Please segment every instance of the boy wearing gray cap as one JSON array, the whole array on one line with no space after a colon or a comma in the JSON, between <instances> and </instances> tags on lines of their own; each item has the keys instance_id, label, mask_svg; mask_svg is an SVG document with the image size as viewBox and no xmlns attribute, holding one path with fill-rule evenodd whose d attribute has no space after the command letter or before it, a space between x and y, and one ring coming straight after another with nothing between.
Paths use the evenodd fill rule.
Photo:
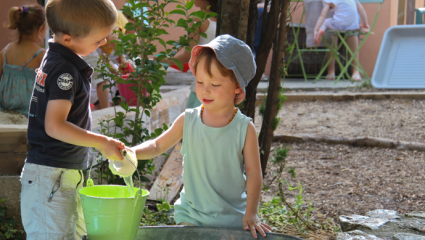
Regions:
<instances>
[{"instance_id":1,"label":"boy wearing gray cap","mask_svg":"<svg viewBox=\"0 0 425 240\"><path fill-rule=\"evenodd\" d=\"M163 153L173 146L183 138L183 144L181 152L184 158L183 189L175 205L175 220L177 224L197 226L229 228L243 228L252 232L253 236L257 238L256 230L265 238L265 232L270 232L271 228L259 220L257 214L262 184L262 177L257 136L255 128L250 118L242 114L235 104L239 104L245 97L245 88L256 73L256 65L250 49L245 43L229 35L221 35L207 44L194 46L189 66L197 79L196 88L196 94L202 104L199 108L188 109L178 117L169 129L157 138L143 143L132 148L136 153L138 159L150 159Z\"/></svg>"}]
</instances>

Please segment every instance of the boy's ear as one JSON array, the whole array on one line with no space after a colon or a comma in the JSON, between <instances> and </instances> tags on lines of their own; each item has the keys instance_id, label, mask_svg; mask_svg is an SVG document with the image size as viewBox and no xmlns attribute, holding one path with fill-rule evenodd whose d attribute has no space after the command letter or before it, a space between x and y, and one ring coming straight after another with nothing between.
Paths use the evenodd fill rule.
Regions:
<instances>
[{"instance_id":1,"label":"boy's ear","mask_svg":"<svg viewBox=\"0 0 425 240\"><path fill-rule=\"evenodd\" d=\"M71 36L67 34L63 33L62 33L60 37L62 44L66 46L67 47L73 46L72 45L72 44L74 40L75 39Z\"/></svg>"},{"instance_id":2,"label":"boy's ear","mask_svg":"<svg viewBox=\"0 0 425 240\"><path fill-rule=\"evenodd\" d=\"M245 93L239 85L238 86L235 90L235 95L236 93L235 99L235 103L236 105L241 103L244 99L245 97Z\"/></svg>"}]
</instances>

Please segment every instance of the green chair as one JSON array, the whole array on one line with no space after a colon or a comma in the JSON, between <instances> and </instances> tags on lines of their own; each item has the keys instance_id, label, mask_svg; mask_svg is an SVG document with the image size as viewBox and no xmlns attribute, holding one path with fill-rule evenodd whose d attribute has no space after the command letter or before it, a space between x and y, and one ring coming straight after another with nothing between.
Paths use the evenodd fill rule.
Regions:
<instances>
[{"instance_id":1,"label":"green chair","mask_svg":"<svg viewBox=\"0 0 425 240\"><path fill-rule=\"evenodd\" d=\"M415 8L416 18L415 24L423 24L422 16L425 12L425 8L417 8L416 10Z\"/></svg>"},{"instance_id":2,"label":"green chair","mask_svg":"<svg viewBox=\"0 0 425 240\"><path fill-rule=\"evenodd\" d=\"M300 24L303 22L305 15L305 7L301 15L300 22L297 24L293 22L291 11L288 14L290 22L289 26L292 30L292 31L294 38L294 42L288 47L291 49L291 53L289 55L287 63L288 66L295 60L298 58L300 62L300 66L302 71L302 75L306 82L308 78L316 78L316 74L307 74L306 71L302 57L302 53L312 52L316 54L320 54L322 52L328 52L331 50L327 49L323 49L315 47L305 48L300 48L300 46L297 40L298 38L303 24ZM291 2L303 2L303 0L291 0ZM292 74L287 76L300 76L296 74ZM321 68L322 68L326 61L322 61L322 63ZM296 50L296 54L294 54L294 50ZM289 12L292 9L288 9Z\"/></svg>"}]
</instances>

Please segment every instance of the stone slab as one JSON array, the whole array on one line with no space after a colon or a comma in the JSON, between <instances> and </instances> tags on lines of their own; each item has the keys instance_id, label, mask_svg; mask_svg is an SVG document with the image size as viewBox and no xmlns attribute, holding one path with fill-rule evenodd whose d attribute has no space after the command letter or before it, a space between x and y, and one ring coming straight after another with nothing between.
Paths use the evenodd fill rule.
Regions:
<instances>
[{"instance_id":1,"label":"stone slab","mask_svg":"<svg viewBox=\"0 0 425 240\"><path fill-rule=\"evenodd\" d=\"M341 231L350 233L355 230L384 239L414 240L421 240L425 238L425 225L424 212L415 212L404 215L400 215L396 211L390 210L379 209L367 213L366 216L357 215L343 216L339 216ZM351 238L341 238L341 240L347 240Z\"/></svg>"},{"instance_id":2,"label":"stone slab","mask_svg":"<svg viewBox=\"0 0 425 240\"><path fill-rule=\"evenodd\" d=\"M150 191L148 199L153 200L163 199L169 202L178 194L181 187L183 183L183 179L182 175L183 171L183 158L180 152L182 145L180 141L176 145L167 161L164 165L159 175L156 179Z\"/></svg>"},{"instance_id":3,"label":"stone slab","mask_svg":"<svg viewBox=\"0 0 425 240\"><path fill-rule=\"evenodd\" d=\"M399 234L395 234L394 237L397 240L425 240L425 236L415 235L417 234L401 233L397 233Z\"/></svg>"}]
</instances>

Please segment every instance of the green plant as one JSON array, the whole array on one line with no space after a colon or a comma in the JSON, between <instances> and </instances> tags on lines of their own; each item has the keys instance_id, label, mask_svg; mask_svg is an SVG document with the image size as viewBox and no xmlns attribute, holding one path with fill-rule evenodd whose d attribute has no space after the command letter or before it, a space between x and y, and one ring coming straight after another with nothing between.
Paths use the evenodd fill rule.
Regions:
<instances>
[{"instance_id":1,"label":"green plant","mask_svg":"<svg viewBox=\"0 0 425 240\"><path fill-rule=\"evenodd\" d=\"M273 183L274 183L276 179L281 179L286 165L286 159L290 150L290 148L283 144L282 147L278 147L275 151L274 156L270 161L272 163L277 166L277 170L273 172L273 177L268 184L263 187L263 190L268 190ZM291 168L287 171L291 176L292 178L296 178L296 174L295 169L294 167L289 167Z\"/></svg>"},{"instance_id":2,"label":"green plant","mask_svg":"<svg viewBox=\"0 0 425 240\"><path fill-rule=\"evenodd\" d=\"M5 207L0 206L0 240L5 239L12 239L10 240L21 239L23 236L23 232L22 230L18 230L16 229L17 225L17 222L12 218L7 218L6 215L7 208ZM4 199L0 199L0 203L4 202L5 200Z\"/></svg>"},{"instance_id":3,"label":"green plant","mask_svg":"<svg viewBox=\"0 0 425 240\"><path fill-rule=\"evenodd\" d=\"M156 204L157 208L158 211L152 211L145 207L142 220L140 225L143 226L154 226L169 225L173 225L175 224L174 217L174 206L171 205L167 202L161 199L159 199L160 203Z\"/></svg>"},{"instance_id":4,"label":"green plant","mask_svg":"<svg viewBox=\"0 0 425 240\"><path fill-rule=\"evenodd\" d=\"M300 182L297 187L283 180L279 180L279 193L275 195L272 200L260 206L258 214L261 219L266 222L277 232L282 232L293 231L295 235L300 235L305 238L310 231L324 230L331 233L339 232L340 230L337 224L331 219L325 220L318 218L312 217L311 212L313 209L309 199L306 205L303 195L303 188ZM289 191L298 191L295 195L294 203L291 204L287 202L283 190L283 184L287 184Z\"/></svg>"},{"instance_id":5,"label":"green plant","mask_svg":"<svg viewBox=\"0 0 425 240\"><path fill-rule=\"evenodd\" d=\"M174 0L154 1L144 0L129 0L122 9L123 13L135 20L126 24L125 29L134 33L123 34L119 31L113 31L118 38L115 42L115 55L125 55L128 59L133 60L136 66L125 80L113 71L105 55L99 59L97 71L102 79L108 82L103 89L111 88L119 83L133 85L129 87L135 94L136 98L135 107L129 106L130 100L122 97L113 101L121 107L120 111L114 104L114 115L102 120L100 124L102 134L118 139L128 146L134 146L158 136L169 127L165 124L152 132L145 126L144 116L149 118L154 107L161 99L160 88L165 82L164 77L169 64L161 61L167 58L173 60L180 69L184 67L179 60L173 58L177 52L183 48L190 50L190 44L196 34L206 37L205 33L200 33L199 29L203 21L216 15L216 13L205 13L205 11L197 11L189 12L194 5L194 1L184 1L184 3ZM109 183L123 183L122 179L112 174L108 168L106 160L96 165L99 181L105 180ZM186 33L177 40L163 41L162 36L169 33L165 30L171 27L182 27ZM139 161L138 169L142 176L147 173L151 173L154 169L152 159L148 161ZM164 9L170 4L176 4L176 9L168 12ZM176 22L169 17L173 15L183 16ZM157 53L157 44L161 45L166 49ZM149 181L144 176L140 181ZM201 20L195 22L195 17Z\"/></svg>"}]
</instances>

